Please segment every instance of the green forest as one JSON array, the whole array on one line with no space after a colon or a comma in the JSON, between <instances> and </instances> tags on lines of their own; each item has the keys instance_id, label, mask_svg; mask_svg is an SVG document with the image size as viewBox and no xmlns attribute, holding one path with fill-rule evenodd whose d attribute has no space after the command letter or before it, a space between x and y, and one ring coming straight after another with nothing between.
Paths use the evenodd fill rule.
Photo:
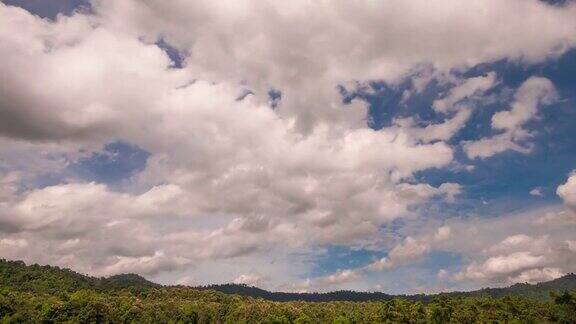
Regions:
<instances>
[{"instance_id":1,"label":"green forest","mask_svg":"<svg viewBox=\"0 0 576 324\"><path fill-rule=\"evenodd\" d=\"M105 278L94 278L56 267L33 265L27 266L23 262L0 260L0 323L576 323L576 280L572 274L548 283L537 285L517 285L502 289L488 289L467 293L452 293L429 296L403 296L375 295L368 299L362 293L342 292L336 295L324 294L305 294L301 300L284 301L270 300L282 298L297 299L297 294L271 296L266 298L248 296L250 292L263 290L251 290L242 285L243 295L217 291L218 286L206 287L160 286L134 274L122 275ZM315 295L315 300L334 300L330 301L303 301ZM344 301L347 295L350 300L367 299L363 301Z\"/></svg>"}]
</instances>

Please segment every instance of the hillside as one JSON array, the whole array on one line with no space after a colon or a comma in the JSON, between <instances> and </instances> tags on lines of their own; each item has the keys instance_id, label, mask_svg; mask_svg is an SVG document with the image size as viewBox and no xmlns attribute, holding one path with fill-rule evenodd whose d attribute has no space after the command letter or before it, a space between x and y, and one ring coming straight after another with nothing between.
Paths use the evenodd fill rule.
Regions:
<instances>
[{"instance_id":1,"label":"hillside","mask_svg":"<svg viewBox=\"0 0 576 324\"><path fill-rule=\"evenodd\" d=\"M508 287L502 288L482 288L484 289L468 292L458 292L444 293L439 295L444 295L456 297L480 297L485 296L497 298L514 295L543 300L545 299L549 299L552 292L571 291L576 291L576 274L571 273L561 277L550 281L534 284L522 283L518 283Z\"/></svg>"},{"instance_id":2,"label":"hillside","mask_svg":"<svg viewBox=\"0 0 576 324\"><path fill-rule=\"evenodd\" d=\"M455 297L488 297L499 298L507 296L519 296L541 300L550 299L551 292L576 291L576 274L568 274L560 278L551 281L535 284L521 283L503 288L486 288L479 290L467 292L452 292L435 295L391 295L379 292L336 291L324 293L302 293L272 292L255 287L238 284L229 284L189 287L198 290L211 290L224 293L276 301L297 301L318 302L341 301L365 301L388 300L399 298L420 301L428 301L436 296ZM49 293L60 291L72 292L81 289L91 289L98 290L132 288L133 289L159 288L163 286L150 281L137 274L123 274L111 276L107 278L98 278L80 274L71 270L52 266L28 265L21 261L9 261L0 259L0 284L4 287L9 287L16 290ZM187 288L182 286L164 287L168 289Z\"/></svg>"},{"instance_id":3,"label":"hillside","mask_svg":"<svg viewBox=\"0 0 576 324\"><path fill-rule=\"evenodd\" d=\"M243 296L248 296L257 298L261 298L273 301L298 301L317 302L340 301L365 301L386 300L390 300L398 296L391 295L379 292L367 292L345 291L336 291L324 293L299 293L277 292L271 292L255 287L238 284L224 284L220 285L213 285L201 287L194 287L195 289L208 290L213 290L229 294L235 294ZM409 296L410 299L419 299L419 295Z\"/></svg>"},{"instance_id":4,"label":"hillside","mask_svg":"<svg viewBox=\"0 0 576 324\"><path fill-rule=\"evenodd\" d=\"M214 290L226 293L261 298L274 301L305 301L314 302L337 301L361 301L390 300L396 298L402 298L413 300L427 301L437 296L456 297L488 297L499 298L507 296L521 296L541 300L546 300L551 298L551 292L576 291L576 274L568 274L560 278L551 281L534 284L522 283L503 288L486 288L479 290L468 292L451 292L434 295L391 295L379 292L338 291L323 293L299 293L271 292L255 287L234 284L212 285L204 287L194 287L197 289L205 289Z\"/></svg>"},{"instance_id":5,"label":"hillside","mask_svg":"<svg viewBox=\"0 0 576 324\"><path fill-rule=\"evenodd\" d=\"M95 278L57 267L33 265L27 266L24 262L0 260L0 323L243 323L445 323L506 322L529 323L555 322L562 323L576 323L576 293L556 293L550 300L542 300L545 294L566 289L573 289L576 277L572 274L556 280L536 285L515 285L511 287L498 289L485 289L474 292L435 295L393 296L380 293L341 291L319 294L303 294L272 292L242 285L220 285L196 288L177 286L166 287L151 282L135 274L126 274L103 278Z\"/></svg>"},{"instance_id":6,"label":"hillside","mask_svg":"<svg viewBox=\"0 0 576 324\"><path fill-rule=\"evenodd\" d=\"M83 289L105 290L110 289L119 289L131 287L136 288L142 288L161 287L161 285L151 282L136 274L125 274L117 275L106 278L98 278L80 274L71 270L47 265L27 265L22 261L8 261L0 258L0 286L3 288L10 288L16 291L46 293L51 294L64 291L68 292L72 292Z\"/></svg>"}]
</instances>

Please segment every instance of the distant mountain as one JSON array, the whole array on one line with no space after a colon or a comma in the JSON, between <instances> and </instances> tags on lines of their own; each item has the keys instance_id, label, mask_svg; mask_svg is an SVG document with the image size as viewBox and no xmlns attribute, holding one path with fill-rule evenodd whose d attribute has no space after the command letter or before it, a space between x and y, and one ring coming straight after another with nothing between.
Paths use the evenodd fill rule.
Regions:
<instances>
[{"instance_id":1,"label":"distant mountain","mask_svg":"<svg viewBox=\"0 0 576 324\"><path fill-rule=\"evenodd\" d=\"M325 293L296 293L274 292L267 291L256 287L251 287L246 285L236 284L213 285L201 287L195 287L195 289L203 289L214 290L229 294L262 298L274 301L313 301L317 302L332 301L357 301L390 300L396 298L404 298L410 300L415 300L426 301L438 296L459 297L492 297L496 298L508 296L520 296L543 300L550 299L550 292L576 291L576 275L571 273L559 278L551 281L534 284L522 283L503 288L485 288L478 290L467 292L451 292L432 295L391 295L379 292L336 291Z\"/></svg>"},{"instance_id":2,"label":"distant mountain","mask_svg":"<svg viewBox=\"0 0 576 324\"><path fill-rule=\"evenodd\" d=\"M137 274L122 274L104 278L97 278L77 273L71 270L52 266L28 265L21 261L8 261L0 258L0 287L6 287L18 291L54 294L63 291L73 292L81 289L108 290L124 289L141 290L153 288L205 290L211 290L229 294L233 294L276 301L306 301L315 302L338 301L361 301L390 300L398 297L410 300L428 301L437 296L458 297L489 297L520 296L541 300L550 299L550 292L576 291L576 275L572 273L551 281L534 284L517 284L503 288L489 288L468 292L453 292L434 295L391 295L379 292L336 291L325 293L299 293L271 292L255 287L244 285L232 284L214 285L199 287L170 286L166 287L152 282Z\"/></svg>"}]
</instances>

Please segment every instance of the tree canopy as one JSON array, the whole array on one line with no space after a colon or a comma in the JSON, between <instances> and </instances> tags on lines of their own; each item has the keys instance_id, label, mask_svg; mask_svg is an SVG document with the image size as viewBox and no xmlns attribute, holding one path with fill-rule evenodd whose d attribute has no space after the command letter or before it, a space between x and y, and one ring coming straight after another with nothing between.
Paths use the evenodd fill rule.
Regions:
<instances>
[{"instance_id":1,"label":"tree canopy","mask_svg":"<svg viewBox=\"0 0 576 324\"><path fill-rule=\"evenodd\" d=\"M519 294L493 298L484 290L470 295L446 294L430 296L424 299L392 297L379 300L314 302L300 301L283 302L225 293L209 289L199 289L187 287L165 287L151 282L135 274L120 275L107 278L94 278L56 267L32 265L27 267L23 262L0 260L0 323L576 323L576 293L559 289L544 300L537 294L525 296ZM519 287L512 286L514 291L521 291L527 287L523 285ZM535 289L539 287L528 285Z\"/></svg>"}]
</instances>

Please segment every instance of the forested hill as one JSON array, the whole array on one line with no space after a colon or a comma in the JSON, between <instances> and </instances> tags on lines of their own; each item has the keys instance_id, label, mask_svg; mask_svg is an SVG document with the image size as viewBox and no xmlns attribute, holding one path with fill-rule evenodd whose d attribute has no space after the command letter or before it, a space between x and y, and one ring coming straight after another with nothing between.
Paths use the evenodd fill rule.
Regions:
<instances>
[{"instance_id":1,"label":"forested hill","mask_svg":"<svg viewBox=\"0 0 576 324\"><path fill-rule=\"evenodd\" d=\"M134 274L119 275L106 278L95 278L57 267L33 265L29 266L20 261L10 261L0 260L0 323L221 323L275 323L279 324L344 323L561 323L576 323L576 292L553 293L548 300L539 300L550 291L574 289L575 275L569 275L557 280L537 285L517 285L502 289L487 289L469 293L453 293L440 295L392 296L380 293L369 293L342 291L323 294L293 294L268 292L257 288L234 285L225 285L195 288L178 286L161 286ZM502 296L509 293L517 295L495 298L489 296Z\"/></svg>"},{"instance_id":2,"label":"forested hill","mask_svg":"<svg viewBox=\"0 0 576 324\"><path fill-rule=\"evenodd\" d=\"M561 277L550 281L534 284L522 283L518 283L508 287L502 288L486 288L469 292L454 292L439 294L454 297L484 297L486 296L496 298L515 295L543 300L550 298L550 292L569 291L576 291L576 274L571 273Z\"/></svg>"},{"instance_id":3,"label":"forested hill","mask_svg":"<svg viewBox=\"0 0 576 324\"><path fill-rule=\"evenodd\" d=\"M0 258L0 288L10 288L19 291L45 293L51 294L61 292L72 292L83 289L105 290L110 289L119 289L131 287L138 288L144 288L161 287L161 285L151 282L136 274L125 274L117 275L106 278L97 278L81 274L68 269L45 265L27 265L22 261L8 261Z\"/></svg>"},{"instance_id":4,"label":"forested hill","mask_svg":"<svg viewBox=\"0 0 576 324\"><path fill-rule=\"evenodd\" d=\"M325 293L297 293L271 292L255 287L234 284L214 285L203 287L196 287L196 289L205 289L214 290L230 294L262 298L275 301L311 301L315 302L330 301L360 301L383 300L390 300L396 298L402 298L412 300L416 300L427 301L437 296L458 297L491 297L498 298L508 296L522 296L541 300L550 299L550 292L572 291L576 291L576 274L568 274L560 278L551 281L534 284L522 283L503 288L486 288L479 290L468 292L455 292L443 293L436 295L391 295L379 292L336 291Z\"/></svg>"},{"instance_id":5,"label":"forested hill","mask_svg":"<svg viewBox=\"0 0 576 324\"><path fill-rule=\"evenodd\" d=\"M195 287L195 289L208 290L213 290L229 294L235 294L239 295L265 299L273 301L302 301L315 302L338 301L361 301L390 300L399 296L391 295L379 292L338 291L323 293L301 293L271 292L255 287L239 284L223 284L221 285L214 285L199 287ZM426 295L414 295L410 296L401 296L405 298L420 300L425 299Z\"/></svg>"},{"instance_id":6,"label":"forested hill","mask_svg":"<svg viewBox=\"0 0 576 324\"><path fill-rule=\"evenodd\" d=\"M504 288L487 288L470 292L458 292L444 293L437 295L391 295L379 292L338 291L325 293L299 293L271 292L255 287L234 284L214 285L199 287L190 287L197 290L212 290L224 293L265 299L275 301L310 301L314 302L337 301L362 301L389 300L400 297L405 299L427 301L437 296L458 297L493 297L497 298L511 295L520 296L543 300L550 298L550 292L576 291L576 274L568 274L560 278L551 281L535 284L517 284ZM82 289L104 290L129 288L133 289L158 288L163 287L136 274L125 274L117 275L106 278L97 278L77 273L71 270L51 266L27 265L21 261L9 261L0 259L0 287L7 287L20 291L45 293L72 292ZM184 287L164 287L170 289L179 289Z\"/></svg>"}]
</instances>

